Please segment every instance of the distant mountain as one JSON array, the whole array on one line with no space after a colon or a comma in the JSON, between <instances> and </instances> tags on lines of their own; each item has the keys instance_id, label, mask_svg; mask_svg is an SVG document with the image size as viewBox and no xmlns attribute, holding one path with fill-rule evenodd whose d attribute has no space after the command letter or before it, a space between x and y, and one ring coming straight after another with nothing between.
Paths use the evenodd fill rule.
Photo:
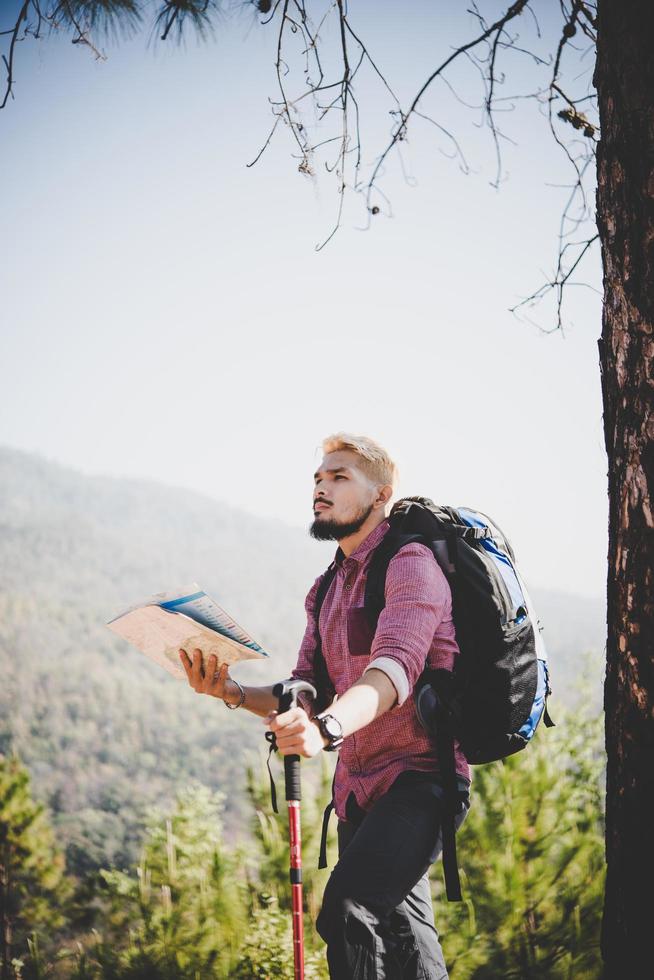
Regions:
<instances>
[{"instance_id":1,"label":"distant mountain","mask_svg":"<svg viewBox=\"0 0 654 980\"><path fill-rule=\"evenodd\" d=\"M603 703L604 656L606 641L606 602L601 598L581 597L555 591L534 588L530 590L543 630L543 634L550 660L551 685L553 690L552 705L553 713L557 700L567 705L574 702L580 681L587 676L587 686L583 697L591 697L599 709Z\"/></svg>"},{"instance_id":2,"label":"distant mountain","mask_svg":"<svg viewBox=\"0 0 654 980\"><path fill-rule=\"evenodd\" d=\"M228 609L271 655L271 662L241 664L233 673L244 682L269 684L290 674L305 627L304 598L314 579L330 561L336 546L314 543L304 531L252 515L193 492L146 481L85 476L48 460L12 449L0 448L0 662L4 681L0 695L0 751L16 750L30 767L35 791L51 806L72 865L80 871L108 863L124 864L134 859L137 830L147 806L167 801L177 787L194 778L224 792L227 833L237 833L244 816L244 767L267 749L260 720L246 712L229 712L220 702L194 694L111 634L102 624L127 606L152 593L195 580ZM555 695L568 702L587 650L600 652L604 643L604 603L552 592L533 590L550 652ZM593 696L601 697L596 666Z\"/></svg>"},{"instance_id":3,"label":"distant mountain","mask_svg":"<svg viewBox=\"0 0 654 980\"><path fill-rule=\"evenodd\" d=\"M145 481L83 476L63 466L14 450L0 449L0 493L3 565L0 574L0 587L5 591L100 607L107 616L161 588L195 579L216 596L275 654L291 660L304 625L303 598L311 583L333 553L333 548L311 541L306 533L273 520L264 520L192 492Z\"/></svg>"}]
</instances>

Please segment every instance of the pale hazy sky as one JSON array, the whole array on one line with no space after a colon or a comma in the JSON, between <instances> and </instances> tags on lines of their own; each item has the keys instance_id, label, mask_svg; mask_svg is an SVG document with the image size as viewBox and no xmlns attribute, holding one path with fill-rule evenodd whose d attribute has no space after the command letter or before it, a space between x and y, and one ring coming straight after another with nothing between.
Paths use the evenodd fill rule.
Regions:
<instances>
[{"instance_id":1,"label":"pale hazy sky","mask_svg":"<svg viewBox=\"0 0 654 980\"><path fill-rule=\"evenodd\" d=\"M428 105L461 141L474 172L466 175L438 149L447 143L419 120L404 151L409 183L394 159L382 185L392 200L394 217L379 217L365 233L362 202L351 197L340 232L321 253L313 248L329 231L336 207L335 178L321 169L317 179L300 176L287 133L281 132L256 168L245 169L266 136L274 87L272 34L244 12L224 19L215 39L204 45L148 47L143 35L119 47L103 44L108 60L96 63L83 48L55 38L22 44L16 69L15 99L0 115L0 212L5 247L0 272L2 331L0 443L36 452L85 472L144 477L188 487L255 512L306 527L311 519L311 485L321 437L341 428L374 436L398 458L402 494L423 493L441 502L474 506L493 515L512 540L528 583L598 596L604 591L607 512L597 339L600 333L600 297L588 288L570 290L567 334L546 336L507 311L552 271L560 211L570 175L532 101L507 114L506 183L493 190L494 158L489 133L477 125L480 116L438 88ZM349 12L406 102L447 46L470 35L473 24L461 5L406 1L399 19L396 6L351 2ZM372 163L389 129L388 104L380 89L365 85L365 163ZM535 86L531 63L512 54L513 89ZM602 281L598 253L586 262L582 278L599 289ZM480 98L472 70L456 76L464 96ZM544 306L538 319L550 327L552 311Z\"/></svg>"}]
</instances>

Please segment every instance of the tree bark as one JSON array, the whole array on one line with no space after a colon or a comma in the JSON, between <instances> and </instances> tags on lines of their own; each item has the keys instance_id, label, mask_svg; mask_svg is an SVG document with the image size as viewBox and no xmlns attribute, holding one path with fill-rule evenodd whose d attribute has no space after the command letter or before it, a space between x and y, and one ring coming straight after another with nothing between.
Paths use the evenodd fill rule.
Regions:
<instances>
[{"instance_id":1,"label":"tree bark","mask_svg":"<svg viewBox=\"0 0 654 980\"><path fill-rule=\"evenodd\" d=\"M9 860L8 856L9 845L3 841L0 869L0 941L2 945L0 963L0 980L9 980L9 967L11 951L11 924L9 914Z\"/></svg>"},{"instance_id":2,"label":"tree bark","mask_svg":"<svg viewBox=\"0 0 654 980\"><path fill-rule=\"evenodd\" d=\"M651 0L598 0L598 44L595 80L599 98L601 139L598 149L597 217L603 257L604 295L602 334L599 344L604 410L604 430L608 461L609 529L607 599L607 663L604 697L606 717L607 783L606 845L607 880L602 931L602 950L608 977L650 977L654 898L654 380L654 5Z\"/></svg>"}]
</instances>

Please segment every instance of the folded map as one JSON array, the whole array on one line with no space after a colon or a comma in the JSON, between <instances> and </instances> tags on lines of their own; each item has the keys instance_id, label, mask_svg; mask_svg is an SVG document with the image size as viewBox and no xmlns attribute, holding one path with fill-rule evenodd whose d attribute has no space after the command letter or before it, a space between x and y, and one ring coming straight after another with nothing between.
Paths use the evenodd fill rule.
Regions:
<instances>
[{"instance_id":1,"label":"folded map","mask_svg":"<svg viewBox=\"0 0 654 980\"><path fill-rule=\"evenodd\" d=\"M210 654L216 654L217 662L230 664L247 659L264 659L269 655L212 599L194 582L188 588L157 594L127 610L107 623L108 628L131 644L174 676L187 679L179 657L179 650L184 648L190 657L195 649L201 650L204 667Z\"/></svg>"}]
</instances>

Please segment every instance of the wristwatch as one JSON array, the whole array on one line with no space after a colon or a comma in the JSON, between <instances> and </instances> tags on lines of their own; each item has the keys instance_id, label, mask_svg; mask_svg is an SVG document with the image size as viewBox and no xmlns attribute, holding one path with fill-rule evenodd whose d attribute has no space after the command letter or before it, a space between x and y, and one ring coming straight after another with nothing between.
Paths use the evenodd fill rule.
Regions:
<instances>
[{"instance_id":1,"label":"wristwatch","mask_svg":"<svg viewBox=\"0 0 654 980\"><path fill-rule=\"evenodd\" d=\"M325 714L314 718L324 738L328 739L328 743L324 748L325 751L334 751L342 745L344 739L342 725L335 717L329 714Z\"/></svg>"}]
</instances>

